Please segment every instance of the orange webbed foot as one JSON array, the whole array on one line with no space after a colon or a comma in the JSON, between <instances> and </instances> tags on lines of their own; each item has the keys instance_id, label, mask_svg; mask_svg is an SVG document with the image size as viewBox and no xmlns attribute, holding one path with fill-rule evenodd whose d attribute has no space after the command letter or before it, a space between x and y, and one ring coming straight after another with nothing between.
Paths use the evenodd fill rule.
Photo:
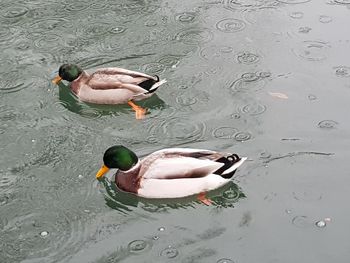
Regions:
<instances>
[{"instance_id":1,"label":"orange webbed foot","mask_svg":"<svg viewBox=\"0 0 350 263\"><path fill-rule=\"evenodd\" d=\"M199 193L197 197L198 200L204 204L208 206L212 205L212 200L210 200L210 199L206 197L206 192L201 192L203 193Z\"/></svg>"},{"instance_id":2,"label":"orange webbed foot","mask_svg":"<svg viewBox=\"0 0 350 263\"><path fill-rule=\"evenodd\" d=\"M130 105L135 112L136 118L137 119L142 119L144 118L147 111L146 109L142 108L142 107L137 105L131 101L128 102L129 107Z\"/></svg>"},{"instance_id":3,"label":"orange webbed foot","mask_svg":"<svg viewBox=\"0 0 350 263\"><path fill-rule=\"evenodd\" d=\"M145 113L146 115L147 110L140 107L139 109L135 110L136 114L135 112L136 116L136 119L144 119L145 117Z\"/></svg>"}]
</instances>

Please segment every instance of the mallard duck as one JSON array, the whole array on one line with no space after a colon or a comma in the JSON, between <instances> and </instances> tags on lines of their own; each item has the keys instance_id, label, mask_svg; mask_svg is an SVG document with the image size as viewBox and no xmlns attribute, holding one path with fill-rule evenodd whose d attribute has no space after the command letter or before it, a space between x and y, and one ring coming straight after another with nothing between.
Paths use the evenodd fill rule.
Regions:
<instances>
[{"instance_id":1,"label":"mallard duck","mask_svg":"<svg viewBox=\"0 0 350 263\"><path fill-rule=\"evenodd\" d=\"M98 104L123 104L127 103L135 110L137 119L142 119L147 111L136 104L132 101L138 101L152 96L159 86L165 83L167 80L159 80L158 76L154 77L146 74L120 68L112 67L99 69L90 75L78 66L73 64L64 64L59 69L59 75L53 79L53 83L58 84L61 80L65 80L71 82L70 88L72 91L81 101Z\"/></svg>"},{"instance_id":2,"label":"mallard duck","mask_svg":"<svg viewBox=\"0 0 350 263\"><path fill-rule=\"evenodd\" d=\"M199 194L198 198L207 205L211 202L204 196L206 192L220 187L229 182L239 166L247 159L241 158L235 154L218 152L209 150L182 148L170 148L157 151L140 160L134 152L124 146L118 145L111 147L105 151L103 158L103 165L96 175L97 180L101 180L108 171L113 168L118 169L115 175L115 183L121 190L132 193L145 198L178 198L192 195Z\"/></svg>"}]
</instances>

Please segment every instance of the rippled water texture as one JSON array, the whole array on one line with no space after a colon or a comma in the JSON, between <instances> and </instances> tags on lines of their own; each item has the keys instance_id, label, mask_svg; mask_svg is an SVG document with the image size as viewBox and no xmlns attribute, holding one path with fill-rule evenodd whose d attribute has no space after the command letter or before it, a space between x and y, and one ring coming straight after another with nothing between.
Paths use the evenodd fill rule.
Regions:
<instances>
[{"instance_id":1,"label":"rippled water texture","mask_svg":"<svg viewBox=\"0 0 350 263\"><path fill-rule=\"evenodd\" d=\"M348 164L350 123L348 118L350 94L350 0L203 0L182 1L138 0L102 1L34 0L8 1L0 2L0 61L0 144L2 151L0 162L0 263L45 263L180 262L188 263L299 262L348 262L350 257L348 224L350 217L347 204L350 181ZM170 200L148 200L125 193L116 188L110 177L100 183L95 181L95 174L101 164L104 150L114 144L126 145L142 156L164 147L182 147L203 148L236 153L249 158L236 174L233 182L208 194L214 204L206 206L193 197ZM153 97L139 103L150 111L144 120L135 120L134 112L127 106L100 106L81 103L64 85L54 86L51 81L61 63L74 62L91 71L99 67L116 66L159 75L169 81Z\"/></svg>"}]
</instances>

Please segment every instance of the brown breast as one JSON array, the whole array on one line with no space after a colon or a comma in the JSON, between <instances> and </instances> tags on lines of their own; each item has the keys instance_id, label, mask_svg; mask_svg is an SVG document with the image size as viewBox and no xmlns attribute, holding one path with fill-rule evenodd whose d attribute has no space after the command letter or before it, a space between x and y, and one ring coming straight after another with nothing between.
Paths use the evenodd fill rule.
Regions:
<instances>
[{"instance_id":1,"label":"brown breast","mask_svg":"<svg viewBox=\"0 0 350 263\"><path fill-rule=\"evenodd\" d=\"M76 96L79 92L80 87L88 82L91 76L84 71L78 78L70 83L70 88L74 94L75 92Z\"/></svg>"},{"instance_id":2,"label":"brown breast","mask_svg":"<svg viewBox=\"0 0 350 263\"><path fill-rule=\"evenodd\" d=\"M126 173L122 171L118 170L118 171L115 176L115 182L118 187L122 190L127 192L136 193L136 195L140 186L141 177L138 176L141 166L140 166L131 172Z\"/></svg>"}]
</instances>

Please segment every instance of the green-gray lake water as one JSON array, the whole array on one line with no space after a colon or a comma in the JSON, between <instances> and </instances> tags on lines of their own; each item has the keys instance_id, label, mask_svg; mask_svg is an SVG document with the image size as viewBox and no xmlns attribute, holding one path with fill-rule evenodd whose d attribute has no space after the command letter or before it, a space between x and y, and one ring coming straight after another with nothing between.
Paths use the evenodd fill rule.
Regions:
<instances>
[{"instance_id":1,"label":"green-gray lake water","mask_svg":"<svg viewBox=\"0 0 350 263\"><path fill-rule=\"evenodd\" d=\"M0 132L1 136L0 183L0 263L94 262L98 263L127 262L174 262L295 263L348 262L350 257L349 227L350 213L347 208L350 190L349 154L350 46L350 0L204 0L182 1L138 0L102 1L4 0L0 2L0 61ZM207 207L192 197L175 200L147 200L119 192L110 182L98 183L94 175L101 166L103 151L114 144L123 144L142 156L164 147L190 147L232 152L250 157L238 171L232 183L209 194L215 204ZM99 67L115 66L159 75L169 81L150 99L139 103L150 110L145 120L135 120L134 112L127 106L97 106L81 103L64 87L56 87L50 81L64 62L77 63L90 72Z\"/></svg>"}]
</instances>

